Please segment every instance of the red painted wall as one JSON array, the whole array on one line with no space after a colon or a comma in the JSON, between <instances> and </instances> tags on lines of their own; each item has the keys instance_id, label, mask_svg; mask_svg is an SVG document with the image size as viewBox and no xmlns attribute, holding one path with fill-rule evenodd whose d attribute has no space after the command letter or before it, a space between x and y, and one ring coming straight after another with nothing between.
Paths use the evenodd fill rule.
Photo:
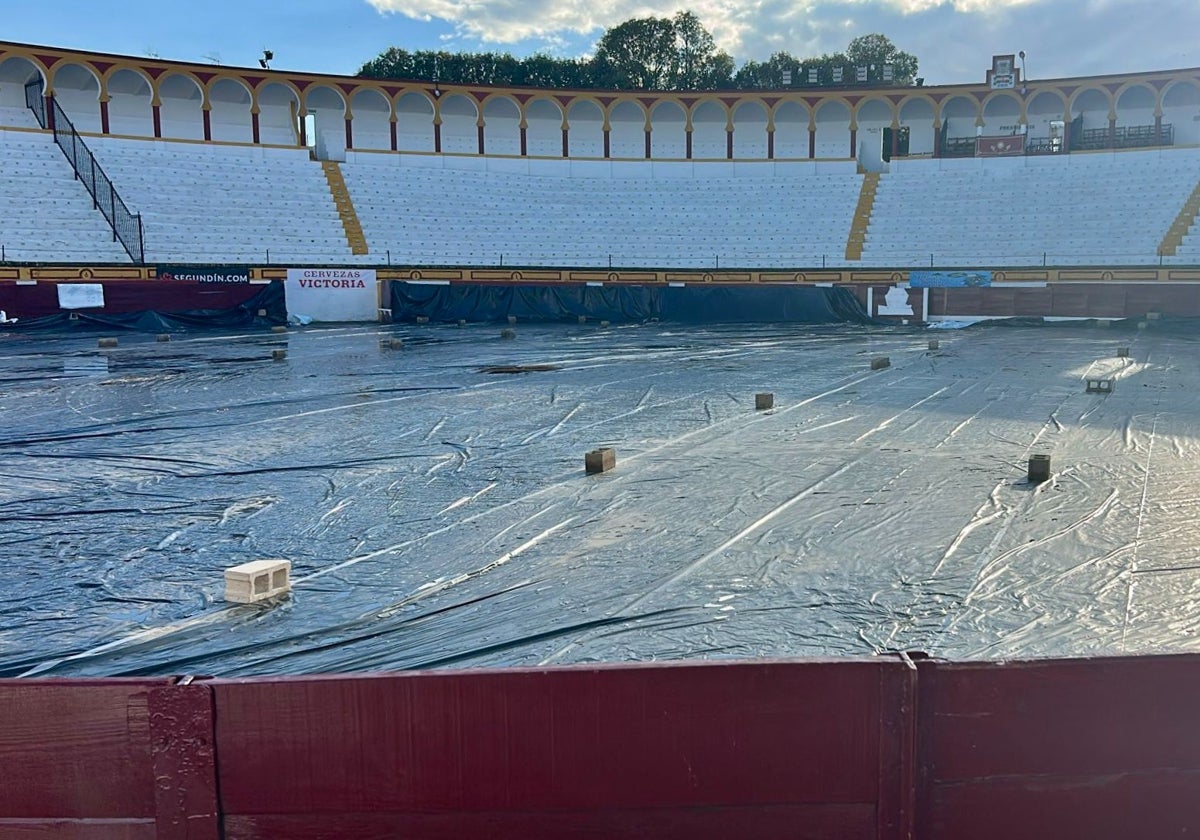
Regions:
<instances>
[{"instance_id":1,"label":"red painted wall","mask_svg":"<svg viewBox=\"0 0 1200 840\"><path fill-rule=\"evenodd\" d=\"M889 657L869 660L668 664L208 681L179 686L168 680L0 680L0 837L93 840L288 838L623 838L964 838L1157 838L1200 833L1200 655L1006 663L950 663Z\"/></svg>"},{"instance_id":2,"label":"red painted wall","mask_svg":"<svg viewBox=\"0 0 1200 840\"><path fill-rule=\"evenodd\" d=\"M881 769L899 762L897 733L885 727L884 702L892 709L903 669L893 662L688 664L537 671L450 672L213 683L218 711L218 764L228 838L419 836L423 838L656 837L866 838L899 837L898 791L881 795Z\"/></svg>"}]
</instances>

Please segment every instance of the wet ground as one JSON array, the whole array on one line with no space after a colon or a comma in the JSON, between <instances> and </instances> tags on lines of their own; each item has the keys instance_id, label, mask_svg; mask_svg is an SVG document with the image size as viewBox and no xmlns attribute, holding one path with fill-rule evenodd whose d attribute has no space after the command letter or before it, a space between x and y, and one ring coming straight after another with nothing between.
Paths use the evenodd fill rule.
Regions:
<instances>
[{"instance_id":1,"label":"wet ground","mask_svg":"<svg viewBox=\"0 0 1200 840\"><path fill-rule=\"evenodd\" d=\"M1160 322L1143 331L1074 326L1010 326L934 332L866 327L516 326L516 340L501 340L499 325L295 329L289 334L191 334L162 345L149 336L121 335L118 349L98 351L95 334L0 336L0 675L249 674L721 657L858 655L900 649L964 659L1199 650L1200 604L1200 340ZM293 560L293 596L265 607L222 602L225 567L268 556ZM616 471L587 477L582 456L597 445L617 448ZM1025 466L1032 452L1052 455L1052 480L1031 486ZM1109 396L1085 392L1088 377L1116 379ZM755 412L754 394L774 392L775 409ZM403 350L380 349L380 338L403 337ZM883 354L892 367L872 372L869 361Z\"/></svg>"}]
</instances>

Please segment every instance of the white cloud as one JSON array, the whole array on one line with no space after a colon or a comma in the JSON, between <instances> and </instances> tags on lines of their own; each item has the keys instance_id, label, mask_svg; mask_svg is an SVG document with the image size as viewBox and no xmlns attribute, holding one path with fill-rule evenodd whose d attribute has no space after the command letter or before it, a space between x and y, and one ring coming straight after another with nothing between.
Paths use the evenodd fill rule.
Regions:
<instances>
[{"instance_id":1,"label":"white cloud","mask_svg":"<svg viewBox=\"0 0 1200 840\"><path fill-rule=\"evenodd\" d=\"M488 46L535 42L562 54L571 42L583 54L604 29L633 17L667 16L686 8L696 13L720 45L738 60L765 60L771 53L783 49L801 58L841 50L857 35L880 32L921 60L921 72L931 84L982 80L991 55L1026 50L1032 78L1146 70L1200 64L1200 51L1193 34L1200 29L1200 4L1192 0L1160 0L1152 4L1137 0L698 0L654 3L643 0L367 0L377 11L451 24L459 38Z\"/></svg>"}]
</instances>

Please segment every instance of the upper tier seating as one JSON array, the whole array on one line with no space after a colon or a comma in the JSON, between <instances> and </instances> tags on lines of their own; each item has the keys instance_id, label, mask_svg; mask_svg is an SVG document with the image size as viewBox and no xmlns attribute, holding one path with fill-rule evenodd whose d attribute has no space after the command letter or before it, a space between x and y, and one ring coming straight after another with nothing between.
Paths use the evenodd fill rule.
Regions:
<instances>
[{"instance_id":1,"label":"upper tier seating","mask_svg":"<svg viewBox=\"0 0 1200 840\"><path fill-rule=\"evenodd\" d=\"M353 259L320 165L310 160L307 150L215 145L87 137L88 144L131 209L143 215L146 261L209 263L350 263Z\"/></svg>"},{"instance_id":2,"label":"upper tier seating","mask_svg":"<svg viewBox=\"0 0 1200 840\"><path fill-rule=\"evenodd\" d=\"M390 261L415 264L519 265L540 266L624 267L693 268L735 267L810 266L841 261L861 183L853 164L768 164L523 161L354 154L342 170L375 260L390 251Z\"/></svg>"},{"instance_id":3,"label":"upper tier seating","mask_svg":"<svg viewBox=\"0 0 1200 840\"><path fill-rule=\"evenodd\" d=\"M894 161L891 172L881 176L861 265L908 266L935 265L973 267L1040 265L1146 264L1156 262L1158 245L1200 176L1200 149L1081 153L1066 156ZM1163 262L1196 262L1195 251L1190 258L1167 258Z\"/></svg>"},{"instance_id":4,"label":"upper tier seating","mask_svg":"<svg viewBox=\"0 0 1200 840\"><path fill-rule=\"evenodd\" d=\"M113 237L112 231L81 182L76 179L69 163L48 133L0 130L0 245L5 259L12 261L44 261L103 263L130 263L130 257ZM19 120L17 114L5 114L3 119L10 124ZM29 122L33 123L33 116L26 111ZM21 109L4 109L16 112Z\"/></svg>"}]
</instances>

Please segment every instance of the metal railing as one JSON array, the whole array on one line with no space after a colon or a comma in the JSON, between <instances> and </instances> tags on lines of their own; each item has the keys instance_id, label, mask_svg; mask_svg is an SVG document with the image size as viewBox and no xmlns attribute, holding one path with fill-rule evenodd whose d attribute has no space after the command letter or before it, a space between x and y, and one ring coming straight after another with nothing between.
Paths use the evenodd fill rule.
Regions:
<instances>
[{"instance_id":1,"label":"metal railing","mask_svg":"<svg viewBox=\"0 0 1200 840\"><path fill-rule=\"evenodd\" d=\"M113 232L114 241L119 241L133 261L140 264L144 262L144 233L141 215L132 213L117 192L111 180L105 173L58 103L51 98L48 111L43 81L39 79L25 85L25 101L42 128L51 128L57 145L71 164L77 180L81 181L93 199L93 207L101 212Z\"/></svg>"}]
</instances>

